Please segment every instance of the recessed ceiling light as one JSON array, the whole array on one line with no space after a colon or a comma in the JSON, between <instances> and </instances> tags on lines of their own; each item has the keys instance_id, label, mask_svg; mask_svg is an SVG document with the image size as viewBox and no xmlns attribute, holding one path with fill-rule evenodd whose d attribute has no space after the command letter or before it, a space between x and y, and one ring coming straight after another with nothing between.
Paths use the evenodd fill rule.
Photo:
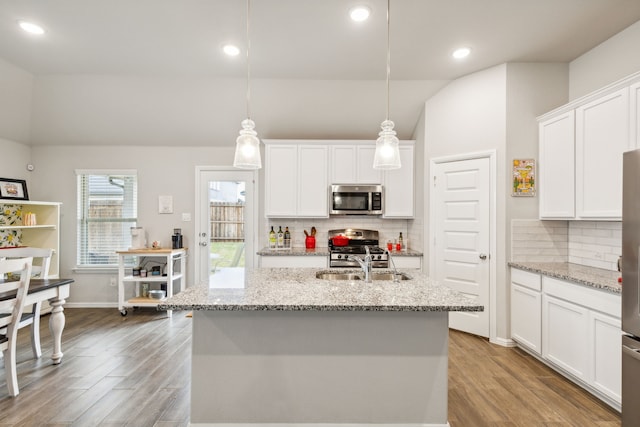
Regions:
<instances>
[{"instance_id":1,"label":"recessed ceiling light","mask_svg":"<svg viewBox=\"0 0 640 427\"><path fill-rule=\"evenodd\" d=\"M231 56L235 56L239 55L240 51L240 50L237 46L229 44L223 46L223 50L226 55Z\"/></svg>"},{"instance_id":2,"label":"recessed ceiling light","mask_svg":"<svg viewBox=\"0 0 640 427\"><path fill-rule=\"evenodd\" d=\"M471 49L467 47L463 47L455 50L452 54L453 57L457 59L461 59L465 58L470 54L471 50Z\"/></svg>"},{"instance_id":3,"label":"recessed ceiling light","mask_svg":"<svg viewBox=\"0 0 640 427\"><path fill-rule=\"evenodd\" d=\"M45 32L43 28L40 26L36 24L24 21L19 21L19 26L25 31L31 34L41 35Z\"/></svg>"},{"instance_id":4,"label":"recessed ceiling light","mask_svg":"<svg viewBox=\"0 0 640 427\"><path fill-rule=\"evenodd\" d=\"M361 22L367 20L370 15L371 11L368 7L364 6L359 6L352 8L350 11L350 15L351 19L357 22Z\"/></svg>"}]
</instances>

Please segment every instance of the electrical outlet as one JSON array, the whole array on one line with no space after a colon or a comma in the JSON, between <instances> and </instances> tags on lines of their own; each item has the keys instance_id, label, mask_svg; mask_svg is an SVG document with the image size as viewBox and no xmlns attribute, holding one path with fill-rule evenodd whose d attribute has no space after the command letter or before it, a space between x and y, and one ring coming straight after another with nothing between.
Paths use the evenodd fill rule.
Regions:
<instances>
[{"instance_id":1,"label":"electrical outlet","mask_svg":"<svg viewBox=\"0 0 640 427\"><path fill-rule=\"evenodd\" d=\"M189 213L182 213L182 221L186 222L191 221L191 214Z\"/></svg>"},{"instance_id":2,"label":"electrical outlet","mask_svg":"<svg viewBox=\"0 0 640 427\"><path fill-rule=\"evenodd\" d=\"M110 277L110 286L115 287L117 285L117 281L116 277Z\"/></svg>"}]
</instances>

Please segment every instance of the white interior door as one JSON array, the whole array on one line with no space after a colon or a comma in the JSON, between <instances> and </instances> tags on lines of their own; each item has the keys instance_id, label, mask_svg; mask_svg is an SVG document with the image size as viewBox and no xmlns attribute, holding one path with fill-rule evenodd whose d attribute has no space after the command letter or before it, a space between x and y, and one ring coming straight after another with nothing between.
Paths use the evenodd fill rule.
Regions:
<instances>
[{"instance_id":1,"label":"white interior door","mask_svg":"<svg viewBox=\"0 0 640 427\"><path fill-rule=\"evenodd\" d=\"M252 171L233 169L207 168L202 167L197 170L198 180L196 222L196 241L198 245L196 251L196 269L199 283L219 287L236 287L243 286L245 269L254 267L255 261L256 211L257 207L256 182L256 173Z\"/></svg>"},{"instance_id":2,"label":"white interior door","mask_svg":"<svg viewBox=\"0 0 640 427\"><path fill-rule=\"evenodd\" d=\"M454 161L435 164L433 173L434 183L432 203L434 204L432 210L434 229L433 251L435 258L432 275L439 282L472 298L484 306L484 312L450 312L449 327L489 338L490 330L490 246L490 219L491 165L488 157L474 159Z\"/></svg>"}]
</instances>

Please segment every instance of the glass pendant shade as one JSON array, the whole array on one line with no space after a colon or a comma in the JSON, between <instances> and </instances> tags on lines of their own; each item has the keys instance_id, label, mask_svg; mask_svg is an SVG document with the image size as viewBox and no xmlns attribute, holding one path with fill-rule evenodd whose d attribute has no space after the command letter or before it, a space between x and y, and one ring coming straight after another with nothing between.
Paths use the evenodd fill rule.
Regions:
<instances>
[{"instance_id":1,"label":"glass pendant shade","mask_svg":"<svg viewBox=\"0 0 640 427\"><path fill-rule=\"evenodd\" d=\"M256 131L254 130L255 124L252 120L247 118L241 122L242 128L240 134L236 140L236 148L233 166L242 169L260 169L262 165L261 163L260 144Z\"/></svg>"},{"instance_id":2,"label":"glass pendant shade","mask_svg":"<svg viewBox=\"0 0 640 427\"><path fill-rule=\"evenodd\" d=\"M399 141L394 130L394 121L386 120L381 123L382 130L379 134L379 138L376 140L376 144L373 167L374 169L389 170L401 168L401 164L399 148Z\"/></svg>"}]
</instances>

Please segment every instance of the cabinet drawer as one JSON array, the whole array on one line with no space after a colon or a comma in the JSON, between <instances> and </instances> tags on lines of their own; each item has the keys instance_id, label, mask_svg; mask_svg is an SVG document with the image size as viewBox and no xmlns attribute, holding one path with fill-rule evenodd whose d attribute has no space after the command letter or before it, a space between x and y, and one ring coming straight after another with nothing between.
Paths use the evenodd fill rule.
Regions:
<instances>
[{"instance_id":1,"label":"cabinet drawer","mask_svg":"<svg viewBox=\"0 0 640 427\"><path fill-rule=\"evenodd\" d=\"M594 310L607 314L620 320L621 314L621 297L619 295L572 283L545 276L542 279L544 293L585 307Z\"/></svg>"},{"instance_id":2,"label":"cabinet drawer","mask_svg":"<svg viewBox=\"0 0 640 427\"><path fill-rule=\"evenodd\" d=\"M511 282L533 290L540 292L541 290L541 277L539 274L517 269L513 268L511 270Z\"/></svg>"}]
</instances>

